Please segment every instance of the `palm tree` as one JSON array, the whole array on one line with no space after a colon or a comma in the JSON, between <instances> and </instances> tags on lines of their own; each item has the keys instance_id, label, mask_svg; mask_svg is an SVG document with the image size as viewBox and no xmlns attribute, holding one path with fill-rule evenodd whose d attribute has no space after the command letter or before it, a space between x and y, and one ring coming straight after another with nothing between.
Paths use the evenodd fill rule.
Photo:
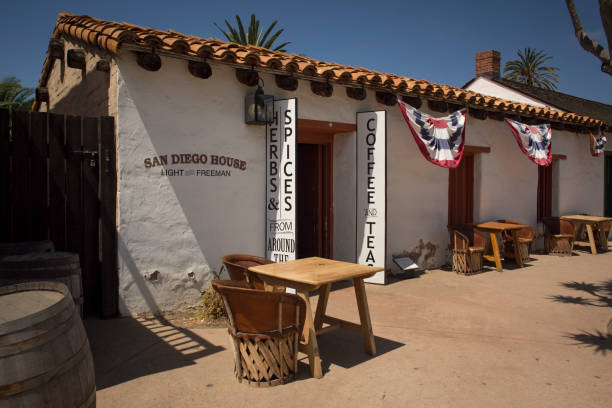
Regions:
<instances>
[{"instance_id":1,"label":"palm tree","mask_svg":"<svg viewBox=\"0 0 612 408\"><path fill-rule=\"evenodd\" d=\"M262 36L264 31L263 26L260 30L260 22L252 13L250 23L246 32L239 16L235 15L238 29L231 26L227 20L224 20L228 30L227 32L214 22L214 24L224 35L228 41L245 45L252 45L261 47L271 49L274 43L284 30L280 29L270 37L269 36L277 23L276 19L268 28ZM292 42L286 42L277 46L272 50L276 51L287 52L283 47L284 47Z\"/></svg>"},{"instance_id":2,"label":"palm tree","mask_svg":"<svg viewBox=\"0 0 612 408\"><path fill-rule=\"evenodd\" d=\"M553 90L557 90L558 81L558 74L559 68L554 67L544 66L545 62L553 58L545 54L542 50L538 51L537 49L526 48L522 51L518 50L519 59L506 62L504 69L504 78L525 84L534 87L538 87Z\"/></svg>"},{"instance_id":3,"label":"palm tree","mask_svg":"<svg viewBox=\"0 0 612 408\"><path fill-rule=\"evenodd\" d=\"M34 92L34 90L30 88L25 88L21 85L21 81L14 77L5 77L0 83L0 108L7 108L11 110L31 110L32 100L31 96Z\"/></svg>"}]
</instances>

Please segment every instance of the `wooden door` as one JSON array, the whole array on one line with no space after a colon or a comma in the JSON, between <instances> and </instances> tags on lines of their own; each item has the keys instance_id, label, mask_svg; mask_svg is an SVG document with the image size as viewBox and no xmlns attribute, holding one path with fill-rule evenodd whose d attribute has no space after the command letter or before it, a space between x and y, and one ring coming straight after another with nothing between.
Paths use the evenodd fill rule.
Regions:
<instances>
[{"instance_id":1,"label":"wooden door","mask_svg":"<svg viewBox=\"0 0 612 408\"><path fill-rule=\"evenodd\" d=\"M612 152L605 152L604 164L605 168L604 179L604 216L608 217L612 217Z\"/></svg>"},{"instance_id":2,"label":"wooden door","mask_svg":"<svg viewBox=\"0 0 612 408\"><path fill-rule=\"evenodd\" d=\"M0 109L0 195L0 241L12 242L51 239L54 243L56 250L78 253L81 264L85 316L109 317L118 314L118 286L116 208L116 194L117 190L115 125L112 117L93 118L33 112L9 112L5 109Z\"/></svg>"},{"instance_id":3,"label":"wooden door","mask_svg":"<svg viewBox=\"0 0 612 408\"><path fill-rule=\"evenodd\" d=\"M548 166L538 166L538 182L537 205L537 222L541 221L542 218L551 216L552 210L552 171L553 165L552 163Z\"/></svg>"},{"instance_id":4,"label":"wooden door","mask_svg":"<svg viewBox=\"0 0 612 408\"><path fill-rule=\"evenodd\" d=\"M460 165L453 169L449 169L449 186L448 209L448 226L455 226L473 223L474 195L474 154L464 153Z\"/></svg>"},{"instance_id":5,"label":"wooden door","mask_svg":"<svg viewBox=\"0 0 612 408\"><path fill-rule=\"evenodd\" d=\"M297 250L297 258L302 258L314 256L328 258L332 257L331 222L332 201L331 192L332 157L331 153L332 145L328 143L299 143L297 150L298 161L297 190L297 229L298 233Z\"/></svg>"}]
</instances>

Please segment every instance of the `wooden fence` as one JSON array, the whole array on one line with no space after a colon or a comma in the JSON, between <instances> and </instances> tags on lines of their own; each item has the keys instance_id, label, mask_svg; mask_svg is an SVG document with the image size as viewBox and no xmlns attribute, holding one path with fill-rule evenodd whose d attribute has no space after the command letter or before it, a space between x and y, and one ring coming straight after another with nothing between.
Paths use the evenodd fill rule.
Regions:
<instances>
[{"instance_id":1,"label":"wooden fence","mask_svg":"<svg viewBox=\"0 0 612 408\"><path fill-rule=\"evenodd\" d=\"M84 314L108 317L118 314L117 234L116 229L116 194L117 190L115 126L113 117L92 118L33 112L11 112L0 108L0 226L0 242L11 242L49 239L53 241L57 250L78 253L81 260L84 296Z\"/></svg>"}]
</instances>

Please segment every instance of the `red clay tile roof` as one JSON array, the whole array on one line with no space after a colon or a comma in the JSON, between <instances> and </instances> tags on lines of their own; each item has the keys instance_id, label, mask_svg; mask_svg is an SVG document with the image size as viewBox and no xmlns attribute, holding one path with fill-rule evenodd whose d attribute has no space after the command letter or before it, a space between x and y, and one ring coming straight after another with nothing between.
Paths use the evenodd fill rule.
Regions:
<instances>
[{"instance_id":1,"label":"red clay tile roof","mask_svg":"<svg viewBox=\"0 0 612 408\"><path fill-rule=\"evenodd\" d=\"M207 39L183 34L170 30L166 32L125 23L110 22L83 15L60 13L52 38L65 37L91 45L116 55L121 47L128 47L145 51L154 47L157 51L186 58L205 58L215 61L243 65L247 67L262 67L276 71L296 74L313 79L327 79L347 85L366 86L397 93L437 100L489 110L535 117L547 120L565 122L588 127L600 127L603 123L599 120L569 112L563 112L505 100L446 85L440 85L426 81L333 63L329 63L294 54L288 54L259 47L231 43L212 38ZM45 86L52 66L50 58L46 58L44 64L39 86Z\"/></svg>"}]
</instances>

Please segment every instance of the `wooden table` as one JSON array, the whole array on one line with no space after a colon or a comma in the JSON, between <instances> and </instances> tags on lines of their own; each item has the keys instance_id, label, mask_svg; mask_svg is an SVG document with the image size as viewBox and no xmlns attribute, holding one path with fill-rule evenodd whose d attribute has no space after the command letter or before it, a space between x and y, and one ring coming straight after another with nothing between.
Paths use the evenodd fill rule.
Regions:
<instances>
[{"instance_id":1,"label":"wooden table","mask_svg":"<svg viewBox=\"0 0 612 408\"><path fill-rule=\"evenodd\" d=\"M314 378L322 378L321 362L316 335L338 328L356 331L362 334L365 345L365 351L371 355L376 355L376 350L365 289L364 280L385 268L379 267L373 267L315 257L311 257L292 261L262 265L253 266L248 269L257 274L267 286L280 285L296 289L298 295L305 300L307 310L303 334L303 338L300 342L300 350L308 355L310 371ZM352 278L354 287L361 324L345 321L325 314L329 295L332 283ZM309 299L309 293L320 288L320 292L314 319ZM330 326L323 327L323 322Z\"/></svg>"},{"instance_id":2,"label":"wooden table","mask_svg":"<svg viewBox=\"0 0 612 408\"><path fill-rule=\"evenodd\" d=\"M600 236L600 242L604 251L608 251L608 244L607 237L600 226L598 229L598 224L603 222L612 220L612 218L595 216L577 215L567 215L565 216L561 216L562 219L568 220L577 225L575 236L574 244L586 246L590 246L592 254L597 254L596 244L594 234L594 230L597 229ZM586 226L586 228L589 241L584 241L578 240L582 233L582 232Z\"/></svg>"},{"instance_id":3,"label":"wooden table","mask_svg":"<svg viewBox=\"0 0 612 408\"><path fill-rule=\"evenodd\" d=\"M486 222L475 225L477 229L490 233L491 244L493 252L493 255L484 255L483 258L490 261L494 261L496 266L496 270L502 272L502 268L501 259L498 242L496 234L505 231L510 231L514 242L514 257L516 262L519 267L523 267L523 263L519 251L519 239L517 233L518 230L528 227L527 225L496 222Z\"/></svg>"}]
</instances>

